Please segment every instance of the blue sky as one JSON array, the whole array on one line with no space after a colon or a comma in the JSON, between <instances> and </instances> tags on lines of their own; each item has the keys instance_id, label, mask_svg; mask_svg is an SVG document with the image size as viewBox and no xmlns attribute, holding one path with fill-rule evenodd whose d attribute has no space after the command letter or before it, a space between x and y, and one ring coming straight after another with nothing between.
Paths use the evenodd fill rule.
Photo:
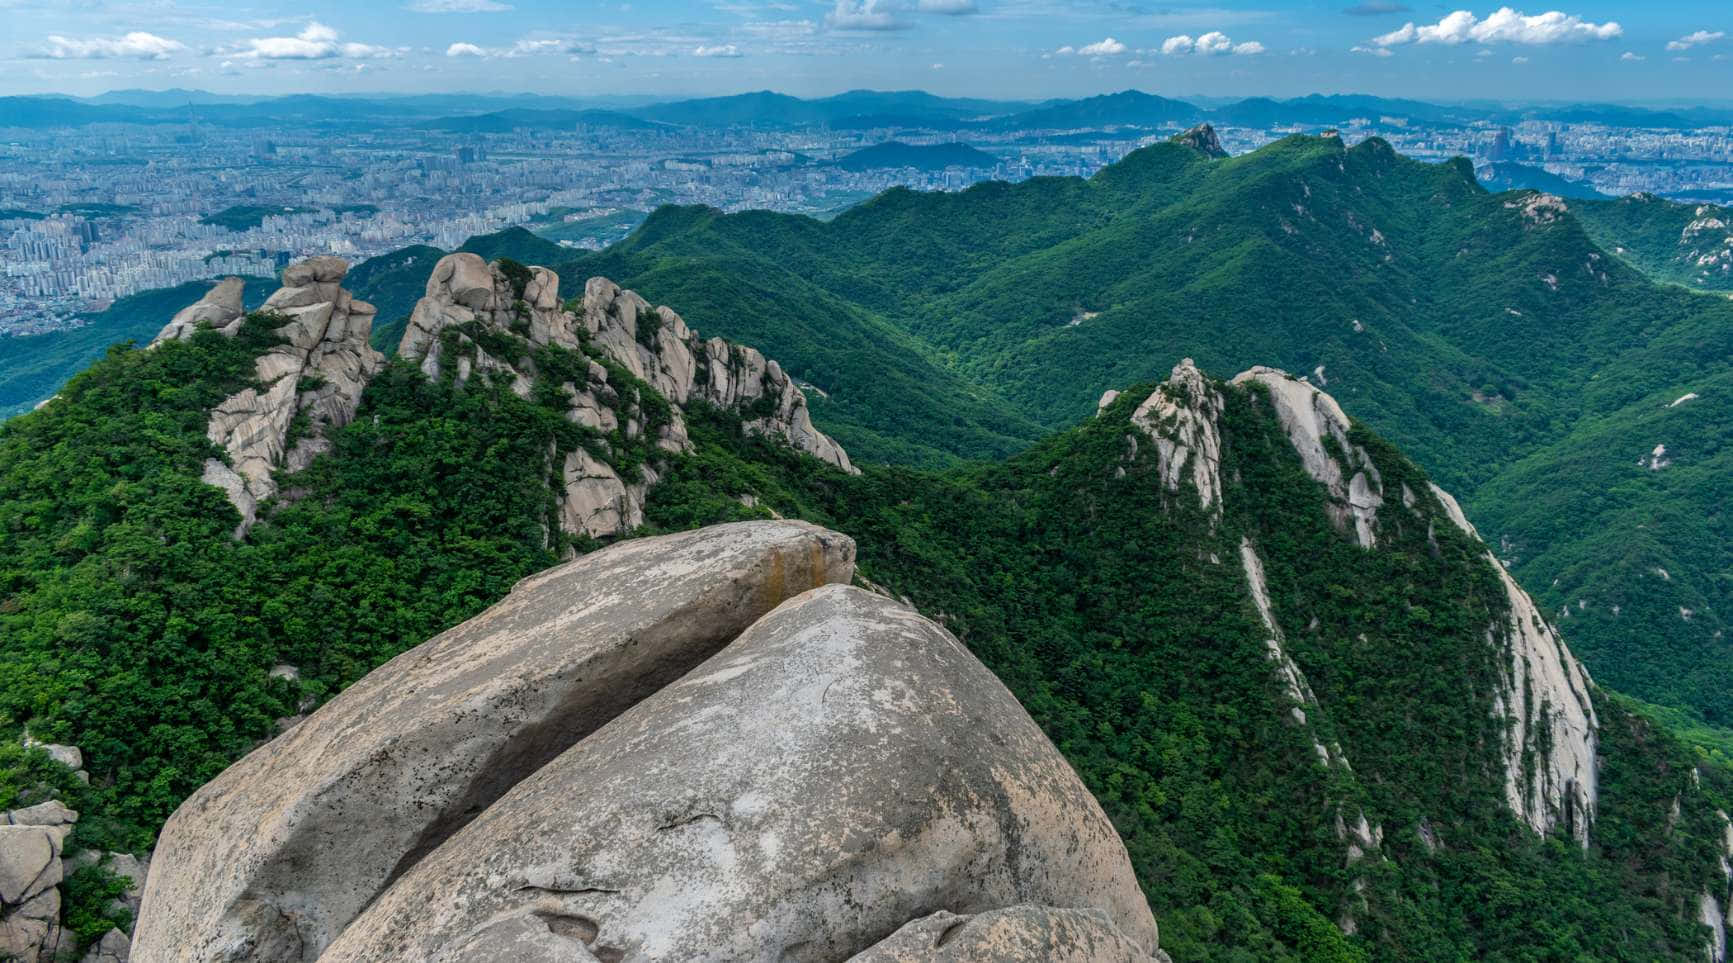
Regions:
<instances>
[{"instance_id":1,"label":"blue sky","mask_svg":"<svg viewBox=\"0 0 1733 963\"><path fill-rule=\"evenodd\" d=\"M770 88L809 97L860 87L1008 98L1076 96L1134 87L1173 96L1362 92L1436 99L1733 101L1733 3L1723 0L1646 3L1558 0L1566 6L1469 6L1412 0L1211 0L1191 5L1148 0L645 0L557 3L538 0L242 0L236 3L92 0L0 0L10 36L0 40L0 93L91 93L120 88L196 87L219 92L522 91L581 96L616 94L704 95Z\"/></svg>"}]
</instances>

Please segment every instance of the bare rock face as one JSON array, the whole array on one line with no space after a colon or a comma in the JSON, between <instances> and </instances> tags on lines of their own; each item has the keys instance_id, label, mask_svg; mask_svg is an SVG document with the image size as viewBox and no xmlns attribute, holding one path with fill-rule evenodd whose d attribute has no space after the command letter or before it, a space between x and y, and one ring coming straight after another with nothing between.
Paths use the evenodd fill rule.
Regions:
<instances>
[{"instance_id":1,"label":"bare rock face","mask_svg":"<svg viewBox=\"0 0 1733 963\"><path fill-rule=\"evenodd\" d=\"M1332 518L1340 528L1351 524L1357 542L1368 549L1376 544L1377 513L1383 502L1382 478L1367 452L1348 441L1349 420L1334 398L1305 381L1274 368L1257 366L1232 378L1232 384L1258 383L1266 387L1280 421L1308 473L1327 488L1332 500Z\"/></svg>"},{"instance_id":2,"label":"bare rock face","mask_svg":"<svg viewBox=\"0 0 1733 963\"><path fill-rule=\"evenodd\" d=\"M237 277L229 277L218 283L198 301L177 313L152 341L152 345L171 340L186 340L203 324L231 334L233 325L240 320L243 314L244 280Z\"/></svg>"},{"instance_id":3,"label":"bare rock face","mask_svg":"<svg viewBox=\"0 0 1733 963\"><path fill-rule=\"evenodd\" d=\"M526 778L400 877L323 954L324 962L386 959L550 961L648 959L846 960L937 912L981 914L1023 905L1089 911L1090 919L1022 910L999 931L984 920L966 939L980 947L1049 939L1063 925L1101 944L1147 960L1156 949L1156 927L1116 833L1076 775L1005 688L947 632L895 601L835 584L812 590L780 606L703 664L636 705Z\"/></svg>"},{"instance_id":4,"label":"bare rock face","mask_svg":"<svg viewBox=\"0 0 1733 963\"><path fill-rule=\"evenodd\" d=\"M276 332L287 341L270 349L256 360L256 376L263 389L248 388L222 401L212 413L206 436L226 451L227 461L211 459L204 465L203 481L222 489L243 518L235 537L242 537L257 519L257 504L277 492L273 473L280 468L297 471L330 446L323 432L351 421L366 383L383 366L383 356L371 348L369 341L375 308L354 298L340 286L348 264L337 257L315 257L290 266L283 274L283 287L269 297L260 310L287 320ZM225 334L236 334L242 320L240 279L228 279L171 321L156 341L188 337L201 321L209 321Z\"/></svg>"},{"instance_id":5,"label":"bare rock face","mask_svg":"<svg viewBox=\"0 0 1733 963\"><path fill-rule=\"evenodd\" d=\"M0 814L0 960L17 960L26 963L55 960L64 941L60 922L61 896L59 887L67 871L61 858L66 840L79 814L52 800L38 805Z\"/></svg>"},{"instance_id":6,"label":"bare rock face","mask_svg":"<svg viewBox=\"0 0 1733 963\"><path fill-rule=\"evenodd\" d=\"M277 739L251 754L193 795L167 822L155 853L133 950L137 960L314 960L377 895L527 776L708 657L785 599L818 585L852 578L854 547L846 537L799 522L752 522L626 542L525 579L497 606L380 667Z\"/></svg>"},{"instance_id":7,"label":"bare rock face","mask_svg":"<svg viewBox=\"0 0 1733 963\"><path fill-rule=\"evenodd\" d=\"M1173 137L1173 141L1190 147L1212 158L1225 158L1229 155L1222 145L1218 135L1213 126L1207 123L1201 123Z\"/></svg>"},{"instance_id":8,"label":"bare rock face","mask_svg":"<svg viewBox=\"0 0 1733 963\"><path fill-rule=\"evenodd\" d=\"M1011 960L1047 963L1128 963L1152 960L1151 954L1127 938L1102 911L1022 905L967 915L941 911L907 924L886 939L850 958L849 963L994 963ZM1154 958L1166 959L1158 950Z\"/></svg>"},{"instance_id":9,"label":"bare rock face","mask_svg":"<svg viewBox=\"0 0 1733 963\"><path fill-rule=\"evenodd\" d=\"M1131 422L1149 435L1157 446L1158 468L1165 486L1171 492L1179 492L1182 474L1189 474L1204 510L1219 518L1221 511L1221 442L1218 424L1223 410L1223 399L1189 357L1172 369L1170 379L1159 387L1133 413Z\"/></svg>"},{"instance_id":10,"label":"bare rock face","mask_svg":"<svg viewBox=\"0 0 1733 963\"><path fill-rule=\"evenodd\" d=\"M1506 801L1514 813L1540 834L1562 825L1578 843L1586 847L1598 800L1597 770L1598 726L1587 673L1526 592L1514 580L1489 548L1484 558L1499 574L1510 607L1506 622L1487 627L1487 637L1507 651L1494 710L1507 719L1503 751ZM1450 520L1471 537L1480 538L1453 497L1435 484L1430 489Z\"/></svg>"},{"instance_id":11,"label":"bare rock face","mask_svg":"<svg viewBox=\"0 0 1733 963\"><path fill-rule=\"evenodd\" d=\"M781 438L793 447L849 472L855 471L844 449L813 426L804 394L779 366L755 350L714 338L702 341L671 308L654 306L603 278L591 278L576 312L566 310L559 298L559 276L544 267L520 268L460 251L439 260L406 328L398 353L416 361L429 378L449 373L461 384L479 376L504 378L516 394L527 398L540 372L532 349L549 344L592 356L586 373L563 384L569 420L605 437L619 431L627 442L648 437L660 453L677 454L692 450L682 406L696 400L743 413L746 430ZM564 531L595 537L614 536L641 524L643 499L658 473L651 465L636 479L625 478L600 455L598 448L568 452L557 467L565 481L560 516ZM665 417L655 411L636 381L645 383L671 404ZM633 377L615 385L598 358L617 365Z\"/></svg>"}]
</instances>

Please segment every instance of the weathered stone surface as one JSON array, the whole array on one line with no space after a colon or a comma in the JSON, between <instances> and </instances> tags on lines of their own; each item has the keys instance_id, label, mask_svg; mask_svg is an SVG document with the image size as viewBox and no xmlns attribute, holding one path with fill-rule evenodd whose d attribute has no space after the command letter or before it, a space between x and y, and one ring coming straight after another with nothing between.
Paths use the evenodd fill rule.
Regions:
<instances>
[{"instance_id":1,"label":"weathered stone surface","mask_svg":"<svg viewBox=\"0 0 1733 963\"><path fill-rule=\"evenodd\" d=\"M1230 156L1221 143L1218 135L1213 126L1207 123L1201 123L1173 137L1173 141L1193 148L1213 158L1224 158Z\"/></svg>"},{"instance_id":2,"label":"weathered stone surface","mask_svg":"<svg viewBox=\"0 0 1733 963\"><path fill-rule=\"evenodd\" d=\"M1122 934L1102 911L1022 905L967 915L941 911L907 924L886 939L850 958L849 963L990 963L1013 960L1031 963L1129 963L1152 960L1152 954ZM1158 950L1154 957L1166 959Z\"/></svg>"},{"instance_id":3,"label":"weathered stone surface","mask_svg":"<svg viewBox=\"0 0 1733 963\"><path fill-rule=\"evenodd\" d=\"M1172 368L1171 377L1134 410L1131 422L1149 435L1156 445L1159 472L1167 491L1178 492L1189 461L1189 475L1204 510L1219 518L1221 511L1221 443L1219 422L1223 409L1223 399L1189 357Z\"/></svg>"},{"instance_id":4,"label":"weathered stone surface","mask_svg":"<svg viewBox=\"0 0 1733 963\"><path fill-rule=\"evenodd\" d=\"M852 577L853 543L845 537L800 522L753 522L623 543L526 579L490 610L378 668L298 725L233 766L182 804L163 830L149 877L133 952L141 961L230 959L237 952L258 960L312 960L387 884L525 777L614 717L708 657L785 599L808 588Z\"/></svg>"},{"instance_id":5,"label":"weathered stone surface","mask_svg":"<svg viewBox=\"0 0 1733 963\"><path fill-rule=\"evenodd\" d=\"M1325 486L1331 497L1332 518L1340 528L1352 527L1356 541L1364 548L1376 545L1377 513L1383 502L1382 476L1368 454L1348 440L1350 421L1334 399L1311 384L1279 370L1258 365L1232 378L1232 384L1259 383L1266 387L1275 412L1308 473Z\"/></svg>"},{"instance_id":6,"label":"weathered stone surface","mask_svg":"<svg viewBox=\"0 0 1733 963\"><path fill-rule=\"evenodd\" d=\"M1484 560L1499 574L1509 605L1508 618L1487 628L1488 638L1508 653L1494 701L1494 712L1507 719L1503 751L1506 801L1514 813L1541 834L1563 825L1574 839L1586 847L1598 800L1597 770L1598 726L1587 673L1526 593L1488 548ZM1468 535L1479 537L1453 496L1434 484L1430 489L1448 518Z\"/></svg>"},{"instance_id":7,"label":"weathered stone surface","mask_svg":"<svg viewBox=\"0 0 1733 963\"><path fill-rule=\"evenodd\" d=\"M130 956L130 939L118 929L110 929L96 944L92 945L83 958L82 963L128 963Z\"/></svg>"},{"instance_id":8,"label":"weathered stone surface","mask_svg":"<svg viewBox=\"0 0 1733 963\"><path fill-rule=\"evenodd\" d=\"M70 809L58 800L49 800L42 803L14 810L0 815L0 825L35 826L57 826L70 825L77 822L79 815L76 811Z\"/></svg>"},{"instance_id":9,"label":"weathered stone surface","mask_svg":"<svg viewBox=\"0 0 1733 963\"><path fill-rule=\"evenodd\" d=\"M27 748L37 748L47 753L51 759L67 768L75 770L83 769L84 763L82 750L76 746L46 743L33 738L26 732L21 743Z\"/></svg>"},{"instance_id":10,"label":"weathered stone surface","mask_svg":"<svg viewBox=\"0 0 1733 963\"><path fill-rule=\"evenodd\" d=\"M59 855L63 832L53 827L27 825L23 826L0 826L0 903L7 907L15 907L58 885L63 876Z\"/></svg>"},{"instance_id":11,"label":"weathered stone surface","mask_svg":"<svg viewBox=\"0 0 1733 963\"><path fill-rule=\"evenodd\" d=\"M263 388L248 388L221 402L211 414L206 437L226 450L228 461L212 459L204 465L203 481L223 490L243 518L235 537L242 537L256 520L258 503L276 493L275 470L299 470L329 446L323 432L350 422L367 382L383 365L383 358L369 343L374 308L353 298L339 286L348 264L337 257L315 257L291 266L283 274L284 286L268 298L262 308L289 320L277 331L288 343L273 347L256 360L255 375ZM308 429L298 437L291 437L291 426L302 416ZM232 323L221 330L232 335L239 327Z\"/></svg>"},{"instance_id":12,"label":"weathered stone surface","mask_svg":"<svg viewBox=\"0 0 1733 963\"><path fill-rule=\"evenodd\" d=\"M720 653L626 712L527 778L401 877L327 951L322 961L513 959L519 961L654 959L840 960L868 949L910 922L943 910L973 914L1025 903L1097 910L1146 957L1156 947L1156 928L1117 835L1075 774L1006 689L949 634L909 609L863 590L831 585L805 593L760 620Z\"/></svg>"},{"instance_id":13,"label":"weathered stone surface","mask_svg":"<svg viewBox=\"0 0 1733 963\"><path fill-rule=\"evenodd\" d=\"M177 313L152 341L152 346L165 341L188 339L203 324L219 330L226 328L243 315L244 281L236 276L220 281L198 301Z\"/></svg>"},{"instance_id":14,"label":"weathered stone surface","mask_svg":"<svg viewBox=\"0 0 1733 963\"><path fill-rule=\"evenodd\" d=\"M803 391L778 365L755 350L714 338L704 342L670 307L656 307L602 277L589 279L577 313L566 311L558 296L560 278L545 267L531 267L521 293L497 262L490 265L474 254L460 251L439 260L405 330L398 354L415 360L429 378L450 371L460 385L477 376L502 377L520 397L528 397L538 373L534 357L504 358L490 354L477 330L526 338L532 346L555 345L606 359L652 387L672 404L654 439L658 451L674 455L692 450L682 406L695 399L748 414L745 430L780 438L795 448L849 472L855 471L845 451L813 425ZM644 494L658 472L646 465L649 482L627 482L595 452L573 451L556 465L566 479L560 512L563 531L600 538L621 534L641 523ZM592 359L586 377L564 382L568 420L606 435L619 431L636 440L651 424L636 386L610 384L607 368Z\"/></svg>"}]
</instances>

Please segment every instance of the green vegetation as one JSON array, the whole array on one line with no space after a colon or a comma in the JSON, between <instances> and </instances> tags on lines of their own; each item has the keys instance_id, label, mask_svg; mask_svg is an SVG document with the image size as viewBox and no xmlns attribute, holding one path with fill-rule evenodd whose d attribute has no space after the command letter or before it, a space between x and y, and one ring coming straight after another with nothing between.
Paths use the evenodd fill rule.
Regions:
<instances>
[{"instance_id":1,"label":"green vegetation","mask_svg":"<svg viewBox=\"0 0 1733 963\"><path fill-rule=\"evenodd\" d=\"M1499 665L1484 628L1505 613L1502 590L1479 545L1442 526L1433 551L1424 520L1392 517L1376 551L1361 551L1327 522L1320 488L1307 477L1257 391L1231 391L1224 429L1225 516L1212 527L1189 488L1166 494L1152 457L1127 460L1128 415L1149 388L1131 391L1103 415L999 464L964 466L940 473L875 465L859 478L841 476L740 432L727 413L696 411L689 423L698 452L679 461L647 506L651 527L664 530L780 512L833 525L857 538L862 574L935 614L1009 685L1082 776L1121 831L1161 926L1163 947L1177 960L1697 958L1704 935L1694 921L1696 892L1715 877L1716 804L1728 791L1720 769L1693 785L1691 752L1609 694L1597 701L1603 727L1600 816L1586 855L1562 838L1536 839L1504 807L1498 764L1484 749L1498 737L1486 704ZM1341 745L1352 772L1318 767L1308 732L1292 723L1236 558L1242 534L1261 553L1286 647L1318 696L1306 713L1313 731ZM1333 819L1342 806L1360 807L1384 831L1380 857L1349 864ZM1382 441L1360 433L1390 484L1423 489L1424 475ZM1674 796L1684 800L1681 819L1670 833L1664 826ZM1353 915L1358 933L1345 937L1336 922Z\"/></svg>"},{"instance_id":2,"label":"green vegetation","mask_svg":"<svg viewBox=\"0 0 1733 963\"><path fill-rule=\"evenodd\" d=\"M0 210L0 220L41 220L46 216L40 213L22 209L6 208Z\"/></svg>"},{"instance_id":3,"label":"green vegetation","mask_svg":"<svg viewBox=\"0 0 1733 963\"><path fill-rule=\"evenodd\" d=\"M532 224L528 228L539 236L551 242L570 241L600 241L609 242L621 239L642 223L648 216L646 211L627 209L567 221L558 219Z\"/></svg>"},{"instance_id":4,"label":"green vegetation","mask_svg":"<svg viewBox=\"0 0 1733 963\"><path fill-rule=\"evenodd\" d=\"M834 164L842 169L855 172L891 168L912 168L924 171L941 171L949 167L979 168L990 169L998 165L1000 158L966 144L953 142L922 145L913 145L895 141L875 145L852 152L836 160Z\"/></svg>"},{"instance_id":5,"label":"green vegetation","mask_svg":"<svg viewBox=\"0 0 1733 963\"><path fill-rule=\"evenodd\" d=\"M1603 199L1607 197L1588 182L1577 180L1551 173L1543 168L1512 162L1495 162L1476 172L1481 182L1488 190L1497 192L1517 190L1531 190L1544 192L1571 199Z\"/></svg>"},{"instance_id":6,"label":"green vegetation","mask_svg":"<svg viewBox=\"0 0 1733 963\"><path fill-rule=\"evenodd\" d=\"M1716 641L1733 609L1733 568L1727 556L1728 454L1719 425L1732 422L1723 380L1733 376L1733 303L1654 283L1597 244L1577 216L1589 201L1557 210L1528 193L1487 194L1465 160L1433 165L1405 159L1376 137L1346 149L1338 138L1293 136L1237 158L1214 159L1176 142L1142 148L1090 178L1043 178L932 195L894 189L827 222L789 215L664 207L623 243L558 268L565 279L601 274L678 308L697 329L755 345L828 394L813 414L861 460L943 464L945 456L1003 456L1037 436L1030 423L1054 429L1088 416L1101 392L1164 374L1182 356L1220 373L1266 364L1321 379L1349 412L1398 443L1462 502L1551 613L1582 601L1601 616L1569 619L1564 630L1602 682L1719 725L1733 725L1733 651ZM1658 443L1677 453L1663 472L1637 465ZM1665 592L1650 593L1655 568L1669 571ZM1671 410L1663 406L1694 390L1702 399ZM900 365L916 384L891 380Z\"/></svg>"},{"instance_id":7,"label":"green vegetation","mask_svg":"<svg viewBox=\"0 0 1733 963\"><path fill-rule=\"evenodd\" d=\"M1625 198L1574 205L1577 216L1595 242L1655 279L1701 290L1733 292L1733 209L1668 201L1650 194L1637 194Z\"/></svg>"},{"instance_id":8,"label":"green vegetation","mask_svg":"<svg viewBox=\"0 0 1733 963\"><path fill-rule=\"evenodd\" d=\"M1375 552L1358 549L1328 523L1322 500L1257 389L1227 390L1224 515L1211 522L1190 490L1166 492L1150 452L1127 458L1128 417L1146 385L1084 423L1005 461L932 470L884 465L850 477L741 428L741 416L696 406L687 414L696 453L674 458L651 495L646 533L777 511L835 526L858 539L863 573L939 617L1009 685L1089 784L1124 836L1175 959L1370 959L1614 955L1653 960L1699 953L1694 897L1715 869L1723 774L1711 768L1694 784L1691 755L1661 729L1603 697L1603 793L1594 844L1586 855L1562 838L1538 840L1505 811L1488 694L1500 667L1484 628L1504 615L1503 591L1475 542L1394 510ZM234 340L209 332L147 352L118 348L67 386L59 403L0 425L0 745L16 744L21 729L85 749L90 785L20 749L0 753L0 799L33 798L51 787L82 811L77 846L141 850L180 800L312 699L319 702L388 658L496 602L517 579L593 542L556 536L555 465L579 445L637 478L668 402L605 360L621 409L652 426L640 439L600 435L567 421L560 384L581 374L592 356L482 329L453 332L445 355L532 356L540 376L525 400L502 381L429 379L400 359L371 382L356 420L330 435L334 449L294 477L295 500L269 502L245 542L229 537L237 517L220 491L200 482L208 408L249 382L253 357L276 341L273 317L252 316ZM1236 558L1241 536L1261 552L1288 649L1318 695L1306 728L1294 725ZM81 935L101 933L111 880L94 873L73 882L68 920ZM1360 810L1385 830L1381 857L1347 862L1334 815ZM1391 485L1425 491L1423 473L1374 436L1356 433ZM1313 732L1340 744L1353 770L1316 765ZM299 666L298 683L269 677L275 663ZM1675 795L1684 814L1669 832L1663 824ZM1444 842L1434 852L1421 842L1421 826Z\"/></svg>"},{"instance_id":9,"label":"green vegetation","mask_svg":"<svg viewBox=\"0 0 1733 963\"><path fill-rule=\"evenodd\" d=\"M88 202L86 203L71 203L62 205L58 208L58 212L81 215L87 218L97 218L117 216L136 212L140 209L135 206L109 203Z\"/></svg>"},{"instance_id":10,"label":"green vegetation","mask_svg":"<svg viewBox=\"0 0 1733 963\"><path fill-rule=\"evenodd\" d=\"M232 231L243 231L259 227L265 217L299 213L309 213L315 209L303 207L236 205L200 218L200 224L219 226Z\"/></svg>"},{"instance_id":11,"label":"green vegetation","mask_svg":"<svg viewBox=\"0 0 1733 963\"><path fill-rule=\"evenodd\" d=\"M191 282L173 287L148 291L116 300L108 309L81 316L82 326L38 335L0 336L0 356L6 360L0 367L0 420L29 410L38 402L53 395L73 375L104 356L112 344L128 341L147 342L181 309L198 300L210 289L210 282ZM275 286L273 280L248 278L244 296L247 303L259 304Z\"/></svg>"}]
</instances>

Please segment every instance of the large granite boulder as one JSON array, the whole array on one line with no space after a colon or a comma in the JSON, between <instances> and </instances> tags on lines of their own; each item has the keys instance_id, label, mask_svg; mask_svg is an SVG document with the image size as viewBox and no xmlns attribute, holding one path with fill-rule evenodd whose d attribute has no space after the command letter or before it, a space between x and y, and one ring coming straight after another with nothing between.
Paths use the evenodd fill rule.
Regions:
<instances>
[{"instance_id":1,"label":"large granite boulder","mask_svg":"<svg viewBox=\"0 0 1733 963\"><path fill-rule=\"evenodd\" d=\"M1147 959L1156 949L1156 927L1119 838L1079 779L1003 685L943 629L895 601L847 586L826 586L786 602L716 655L543 766L402 875L325 952L322 961L429 960L846 960L939 911L977 915L1020 905L1090 911L1076 917L1031 911L996 935L984 924L966 938L978 947L1044 945L1060 925Z\"/></svg>"},{"instance_id":2,"label":"large granite boulder","mask_svg":"<svg viewBox=\"0 0 1733 963\"><path fill-rule=\"evenodd\" d=\"M752 522L626 542L523 580L503 601L471 620L395 658L194 794L167 822L152 861L134 948L137 960L312 960L396 877L403 875L521 780L720 649L785 599L818 585L852 578L854 547L848 538L801 522Z\"/></svg>"},{"instance_id":3,"label":"large granite boulder","mask_svg":"<svg viewBox=\"0 0 1733 963\"><path fill-rule=\"evenodd\" d=\"M850 959L849 963L996 963L1000 961L1045 961L1049 963L1130 963L1151 958L1149 952L1122 933L1102 911L1021 905L969 915L941 911L907 924L886 939Z\"/></svg>"},{"instance_id":4,"label":"large granite boulder","mask_svg":"<svg viewBox=\"0 0 1733 963\"><path fill-rule=\"evenodd\" d=\"M30 963L56 959L63 941L60 918L62 901L59 886L67 871L60 856L79 814L52 800L40 804L0 814L0 960L15 960Z\"/></svg>"}]
</instances>

